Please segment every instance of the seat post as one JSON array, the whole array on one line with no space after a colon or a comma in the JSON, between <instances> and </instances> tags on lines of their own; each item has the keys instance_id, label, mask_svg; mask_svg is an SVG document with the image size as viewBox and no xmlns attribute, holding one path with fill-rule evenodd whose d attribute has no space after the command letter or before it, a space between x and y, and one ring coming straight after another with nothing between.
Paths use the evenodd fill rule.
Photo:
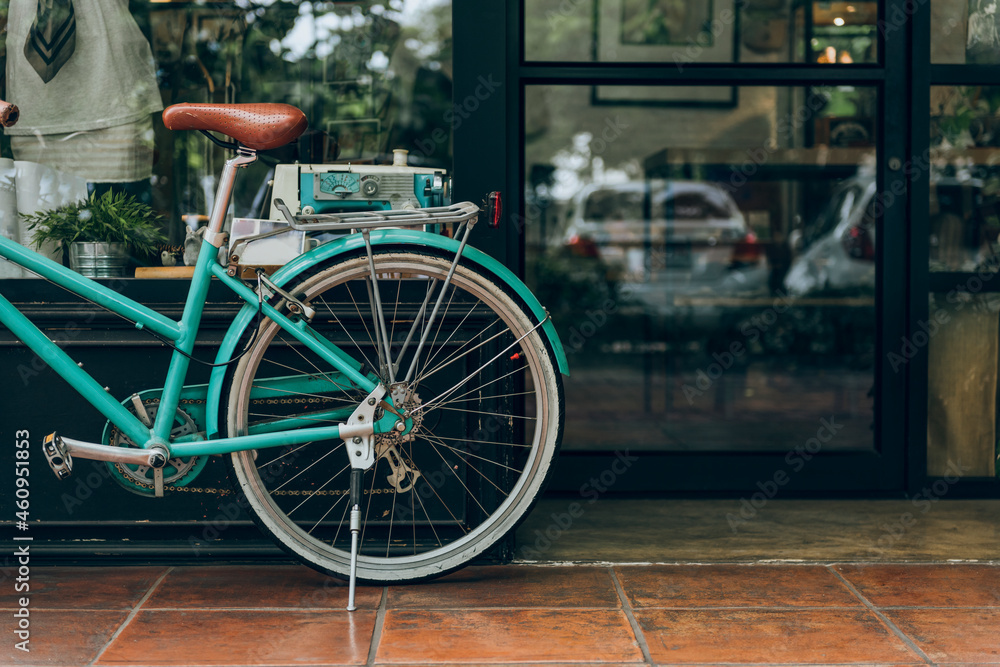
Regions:
<instances>
[{"instance_id":1,"label":"seat post","mask_svg":"<svg viewBox=\"0 0 1000 667\"><path fill-rule=\"evenodd\" d=\"M213 208L206 233L204 239L217 248L221 247L224 241L222 231L225 221L236 176L237 170L255 162L257 158L256 151L241 146L234 157L226 161L219 183Z\"/></svg>"}]
</instances>

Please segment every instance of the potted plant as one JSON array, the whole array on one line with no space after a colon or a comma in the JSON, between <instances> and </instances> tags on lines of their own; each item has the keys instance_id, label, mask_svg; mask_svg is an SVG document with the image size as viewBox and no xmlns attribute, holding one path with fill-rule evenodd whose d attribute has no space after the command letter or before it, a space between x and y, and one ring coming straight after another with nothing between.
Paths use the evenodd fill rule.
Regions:
<instances>
[{"instance_id":1,"label":"potted plant","mask_svg":"<svg viewBox=\"0 0 1000 667\"><path fill-rule=\"evenodd\" d=\"M55 242L69 253L70 268L88 277L114 277L123 275L130 255L139 256L155 254L158 245L166 243L166 239L161 230L161 216L131 195L108 191L101 195L92 194L88 199L53 209L32 214L25 218L31 230L35 231L34 246L40 247L47 242Z\"/></svg>"}]
</instances>

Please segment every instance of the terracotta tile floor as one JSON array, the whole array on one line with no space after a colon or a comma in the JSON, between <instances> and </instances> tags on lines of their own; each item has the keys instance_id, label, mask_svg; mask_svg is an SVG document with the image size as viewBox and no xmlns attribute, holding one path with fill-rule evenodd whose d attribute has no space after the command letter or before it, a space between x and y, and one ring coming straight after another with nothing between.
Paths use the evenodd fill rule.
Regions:
<instances>
[{"instance_id":1,"label":"terracotta tile floor","mask_svg":"<svg viewBox=\"0 0 1000 667\"><path fill-rule=\"evenodd\" d=\"M5 617L0 664L6 665L263 665L484 665L488 664L719 665L779 664L784 665L1000 665L1000 564L896 564L550 566L515 565L468 568L431 583L358 589L358 611L345 612L346 585L296 565L164 567L44 567L31 570L30 654L14 649L12 611L17 607L9 570L1 570L0 616Z\"/></svg>"}]
</instances>

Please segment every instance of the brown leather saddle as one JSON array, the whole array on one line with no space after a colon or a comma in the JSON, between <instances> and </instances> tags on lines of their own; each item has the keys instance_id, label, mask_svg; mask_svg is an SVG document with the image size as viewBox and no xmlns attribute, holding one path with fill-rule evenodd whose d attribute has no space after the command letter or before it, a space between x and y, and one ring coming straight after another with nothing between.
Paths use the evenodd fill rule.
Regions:
<instances>
[{"instance_id":1,"label":"brown leather saddle","mask_svg":"<svg viewBox=\"0 0 1000 667\"><path fill-rule=\"evenodd\" d=\"M307 128L307 119L301 110L291 105L275 103L245 104L193 104L184 103L173 105L164 110L162 116L165 126L171 130L202 130L218 132L253 150L268 150L288 144L298 138Z\"/></svg>"}]
</instances>

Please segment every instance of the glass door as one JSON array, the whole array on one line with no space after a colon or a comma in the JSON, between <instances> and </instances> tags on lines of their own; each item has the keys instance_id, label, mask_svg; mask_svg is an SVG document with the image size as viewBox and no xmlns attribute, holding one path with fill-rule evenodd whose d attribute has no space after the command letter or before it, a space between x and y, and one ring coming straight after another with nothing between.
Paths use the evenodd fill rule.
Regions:
<instances>
[{"instance_id":1,"label":"glass door","mask_svg":"<svg viewBox=\"0 0 1000 667\"><path fill-rule=\"evenodd\" d=\"M905 293L905 147L904 126L887 119L903 117L903 33L875 29L886 8L875 2L663 3L601 0L593 4L523 0L523 55L516 65L521 137L517 159L525 225L522 239L526 279L549 309L568 350L572 376L566 379L567 428L557 488L578 490L625 455L644 461L615 479L615 490L869 490L903 488L902 430L889 425L901 415L906 378L886 363L886 341L899 340L905 330L898 309Z\"/></svg>"}]
</instances>

